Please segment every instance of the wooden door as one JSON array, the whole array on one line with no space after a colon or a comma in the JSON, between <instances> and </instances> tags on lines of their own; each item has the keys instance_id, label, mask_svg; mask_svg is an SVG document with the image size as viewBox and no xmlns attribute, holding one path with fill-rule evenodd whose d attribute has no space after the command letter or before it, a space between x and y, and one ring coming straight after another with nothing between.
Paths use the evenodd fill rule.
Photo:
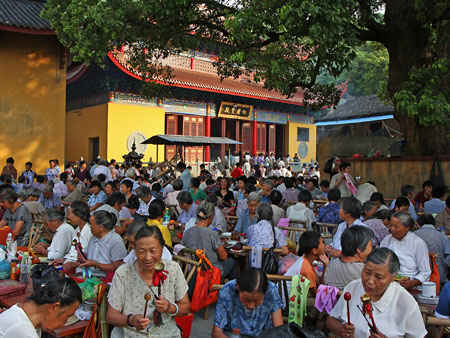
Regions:
<instances>
[{"instance_id":1,"label":"wooden door","mask_svg":"<svg viewBox=\"0 0 450 338\"><path fill-rule=\"evenodd\" d=\"M251 153L252 133L251 123L242 123L242 138L241 136L242 142L242 151L243 153L247 152Z\"/></svg>"},{"instance_id":2,"label":"wooden door","mask_svg":"<svg viewBox=\"0 0 450 338\"><path fill-rule=\"evenodd\" d=\"M266 124L264 123L258 123L257 126L257 153L265 153L266 151Z\"/></svg>"},{"instance_id":3,"label":"wooden door","mask_svg":"<svg viewBox=\"0 0 450 338\"><path fill-rule=\"evenodd\" d=\"M178 116L174 115L167 115L166 118L166 134L171 135L177 135L177 120ZM166 146L166 159L170 160L171 159L176 155L176 146Z\"/></svg>"},{"instance_id":4,"label":"wooden door","mask_svg":"<svg viewBox=\"0 0 450 338\"><path fill-rule=\"evenodd\" d=\"M276 126L274 125L269 125L268 132L268 152L271 153L271 152L275 153L276 151Z\"/></svg>"},{"instance_id":5,"label":"wooden door","mask_svg":"<svg viewBox=\"0 0 450 338\"><path fill-rule=\"evenodd\" d=\"M194 136L204 136L204 117L188 116L183 116L183 135ZM185 153L186 155L185 162L194 162L198 161L203 162L203 147L186 147Z\"/></svg>"}]
</instances>

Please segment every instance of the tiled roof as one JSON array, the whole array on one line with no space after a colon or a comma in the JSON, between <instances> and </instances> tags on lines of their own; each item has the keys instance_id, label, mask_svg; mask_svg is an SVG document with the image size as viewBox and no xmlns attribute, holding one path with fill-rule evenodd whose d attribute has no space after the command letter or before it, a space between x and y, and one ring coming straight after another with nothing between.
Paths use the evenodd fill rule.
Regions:
<instances>
[{"instance_id":1,"label":"tiled roof","mask_svg":"<svg viewBox=\"0 0 450 338\"><path fill-rule=\"evenodd\" d=\"M389 105L384 104L378 99L376 95L372 95L368 96L359 96L346 99L341 99L341 103L334 107L329 109L329 112L319 120L319 122L345 120L363 117L367 117L391 114L394 112L394 107Z\"/></svg>"},{"instance_id":2,"label":"tiled roof","mask_svg":"<svg viewBox=\"0 0 450 338\"><path fill-rule=\"evenodd\" d=\"M44 6L44 2L39 1L19 0L0 0L0 25L25 29L44 30L51 30L50 23L39 16Z\"/></svg>"},{"instance_id":3,"label":"tiled roof","mask_svg":"<svg viewBox=\"0 0 450 338\"><path fill-rule=\"evenodd\" d=\"M178 135L158 134L142 142L142 144L149 144L172 145L176 145L195 146L200 145L198 146L213 144L241 144L243 143L224 137L214 137L198 136L194 136Z\"/></svg>"},{"instance_id":4,"label":"tiled roof","mask_svg":"<svg viewBox=\"0 0 450 338\"><path fill-rule=\"evenodd\" d=\"M303 91L299 88L297 92L292 98L288 99L283 95L273 90L269 91L259 84L249 82L238 79L234 79L228 78L221 81L220 76L193 70L187 70L179 68L173 68L174 78L163 84L182 87L229 94L233 94L239 96L251 97L259 99L271 100L293 104L302 104L303 96ZM108 54L113 63L128 74L136 78L141 79L140 74L129 65L126 56L118 52Z\"/></svg>"}]
</instances>

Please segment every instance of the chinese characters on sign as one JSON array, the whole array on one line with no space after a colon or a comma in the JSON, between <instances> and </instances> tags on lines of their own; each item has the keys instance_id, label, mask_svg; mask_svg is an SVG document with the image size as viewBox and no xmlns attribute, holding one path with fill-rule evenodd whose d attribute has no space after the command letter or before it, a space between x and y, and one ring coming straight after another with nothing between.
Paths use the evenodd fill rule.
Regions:
<instances>
[{"instance_id":1,"label":"chinese characters on sign","mask_svg":"<svg viewBox=\"0 0 450 338\"><path fill-rule=\"evenodd\" d=\"M252 115L253 107L254 106L248 105L238 104L227 102L222 102L219 111L218 117L230 118L246 120L250 120Z\"/></svg>"}]
</instances>

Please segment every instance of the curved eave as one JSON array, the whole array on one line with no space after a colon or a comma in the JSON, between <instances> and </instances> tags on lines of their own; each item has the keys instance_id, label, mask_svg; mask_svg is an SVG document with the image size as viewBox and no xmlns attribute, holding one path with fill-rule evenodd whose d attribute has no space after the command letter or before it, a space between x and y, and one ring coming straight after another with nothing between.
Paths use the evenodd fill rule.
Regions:
<instances>
[{"instance_id":1,"label":"curved eave","mask_svg":"<svg viewBox=\"0 0 450 338\"><path fill-rule=\"evenodd\" d=\"M26 34L37 35L55 35L55 33L53 30L39 29L35 29L27 28L17 27L2 25L0 23L0 30L13 32Z\"/></svg>"},{"instance_id":2,"label":"curved eave","mask_svg":"<svg viewBox=\"0 0 450 338\"><path fill-rule=\"evenodd\" d=\"M193 85L182 84L173 82L174 83L169 83L158 80L153 80L154 82L159 84L182 88L205 91L223 94L232 95L243 97L251 98L255 99L282 103L303 106L302 103L292 101L273 98L263 97L264 96L253 95L231 91L211 88ZM139 80L143 80L142 77L132 72L125 67L109 52L108 56L113 63L121 70L128 75ZM149 79L145 81L150 81Z\"/></svg>"}]
</instances>

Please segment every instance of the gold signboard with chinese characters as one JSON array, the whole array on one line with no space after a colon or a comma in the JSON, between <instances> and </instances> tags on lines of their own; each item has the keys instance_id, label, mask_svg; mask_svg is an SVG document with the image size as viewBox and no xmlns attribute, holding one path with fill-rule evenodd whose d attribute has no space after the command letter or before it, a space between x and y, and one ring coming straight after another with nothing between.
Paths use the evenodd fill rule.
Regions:
<instances>
[{"instance_id":1,"label":"gold signboard with chinese characters","mask_svg":"<svg viewBox=\"0 0 450 338\"><path fill-rule=\"evenodd\" d=\"M254 107L250 105L238 104L227 102L221 102L220 108L218 113L218 117L238 119L245 120L250 120L252 116L253 108Z\"/></svg>"}]
</instances>

